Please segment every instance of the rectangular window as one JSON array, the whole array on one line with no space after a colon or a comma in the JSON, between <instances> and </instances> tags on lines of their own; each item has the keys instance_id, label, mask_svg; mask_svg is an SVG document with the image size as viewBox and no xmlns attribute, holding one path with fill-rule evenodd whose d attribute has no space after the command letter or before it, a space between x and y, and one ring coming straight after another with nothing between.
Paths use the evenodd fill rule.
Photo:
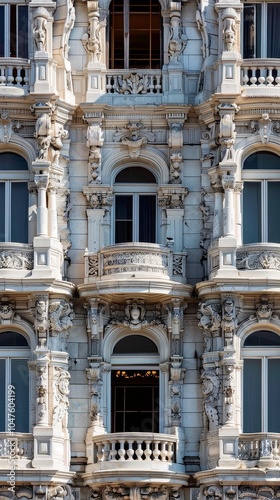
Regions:
<instances>
[{"instance_id":1,"label":"rectangular window","mask_svg":"<svg viewBox=\"0 0 280 500\"><path fill-rule=\"evenodd\" d=\"M280 3L264 3L248 4L244 4L243 23L243 58L280 58L280 53L279 25L280 9Z\"/></svg>"},{"instance_id":2,"label":"rectangular window","mask_svg":"<svg viewBox=\"0 0 280 500\"><path fill-rule=\"evenodd\" d=\"M5 5L0 5L0 57L7 57L28 58L28 6L24 4L7 4Z\"/></svg>"},{"instance_id":3,"label":"rectangular window","mask_svg":"<svg viewBox=\"0 0 280 500\"><path fill-rule=\"evenodd\" d=\"M9 408L14 408L14 412L10 411L14 417L15 431L18 432L29 432L29 382L28 359L20 358L8 358L4 359L0 359L0 375L1 379L0 398L0 432L8 432L8 424ZM8 407L8 385L11 384L15 387L15 397L10 407Z\"/></svg>"},{"instance_id":4,"label":"rectangular window","mask_svg":"<svg viewBox=\"0 0 280 500\"><path fill-rule=\"evenodd\" d=\"M262 211L261 198L261 182L245 182L243 192L243 242L244 244L262 241L261 234L261 215Z\"/></svg>"},{"instance_id":5,"label":"rectangular window","mask_svg":"<svg viewBox=\"0 0 280 500\"><path fill-rule=\"evenodd\" d=\"M20 182L7 181L3 182L0 182L0 208L1 212L0 229L0 241L7 241L21 243L28 243L28 205L29 201L28 184L27 182Z\"/></svg>"},{"instance_id":6,"label":"rectangular window","mask_svg":"<svg viewBox=\"0 0 280 500\"><path fill-rule=\"evenodd\" d=\"M160 51L161 53L161 18L160 5L158 0L112 0L110 7L110 66L112 69L131 68L160 68L161 62Z\"/></svg>"},{"instance_id":7,"label":"rectangular window","mask_svg":"<svg viewBox=\"0 0 280 500\"><path fill-rule=\"evenodd\" d=\"M132 195L115 195L115 243L134 242L140 242L155 243L156 239L156 195L140 194L136 193Z\"/></svg>"},{"instance_id":8,"label":"rectangular window","mask_svg":"<svg viewBox=\"0 0 280 500\"><path fill-rule=\"evenodd\" d=\"M243 433L258 432L262 432L262 397L261 370L262 366L261 359L244 359L244 372L243 395Z\"/></svg>"}]
</instances>

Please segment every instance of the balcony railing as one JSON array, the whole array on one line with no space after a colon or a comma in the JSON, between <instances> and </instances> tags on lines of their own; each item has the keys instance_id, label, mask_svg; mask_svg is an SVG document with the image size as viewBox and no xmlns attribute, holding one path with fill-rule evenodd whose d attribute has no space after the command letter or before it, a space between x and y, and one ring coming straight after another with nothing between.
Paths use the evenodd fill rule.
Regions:
<instances>
[{"instance_id":1,"label":"balcony railing","mask_svg":"<svg viewBox=\"0 0 280 500\"><path fill-rule=\"evenodd\" d=\"M18 458L33 459L34 450L33 452L34 439L32 434L20 434L18 433L11 435L8 433L0 433L0 460L6 458Z\"/></svg>"},{"instance_id":2,"label":"balcony railing","mask_svg":"<svg viewBox=\"0 0 280 500\"><path fill-rule=\"evenodd\" d=\"M13 58L0 58L0 94L1 92L1 87L11 87L14 93L25 95L29 89L30 81L30 64L29 60L25 59Z\"/></svg>"},{"instance_id":3,"label":"balcony railing","mask_svg":"<svg viewBox=\"0 0 280 500\"><path fill-rule=\"evenodd\" d=\"M256 466L255 462L260 462L260 464L265 461L272 462L272 466L274 462L280 462L280 434L266 433L255 433L253 434L242 434L239 436L238 455L238 459L246 461L253 462L252 467Z\"/></svg>"},{"instance_id":4,"label":"balcony railing","mask_svg":"<svg viewBox=\"0 0 280 500\"><path fill-rule=\"evenodd\" d=\"M106 89L107 93L110 93L122 95L137 95L158 94L162 93L162 74L160 70L111 70L107 74L107 80Z\"/></svg>"},{"instance_id":5,"label":"balcony railing","mask_svg":"<svg viewBox=\"0 0 280 500\"><path fill-rule=\"evenodd\" d=\"M246 88L263 87L275 87L280 86L280 64L278 59L244 59L242 65L242 74L241 81L242 85Z\"/></svg>"},{"instance_id":6,"label":"balcony railing","mask_svg":"<svg viewBox=\"0 0 280 500\"><path fill-rule=\"evenodd\" d=\"M171 251L170 248L155 244L141 243L125 243L106 247L97 253L87 253L85 256L85 276L88 281L95 280L101 278L109 280L114 275L122 274L122 279L126 273L133 274L137 277L147 277L157 279L171 279L182 283L186 277L186 254Z\"/></svg>"},{"instance_id":7,"label":"balcony railing","mask_svg":"<svg viewBox=\"0 0 280 500\"><path fill-rule=\"evenodd\" d=\"M134 433L122 433L110 434L99 436L93 436L94 455L94 462L123 461L152 461L172 463L176 461L176 438L170 435L160 434Z\"/></svg>"}]
</instances>

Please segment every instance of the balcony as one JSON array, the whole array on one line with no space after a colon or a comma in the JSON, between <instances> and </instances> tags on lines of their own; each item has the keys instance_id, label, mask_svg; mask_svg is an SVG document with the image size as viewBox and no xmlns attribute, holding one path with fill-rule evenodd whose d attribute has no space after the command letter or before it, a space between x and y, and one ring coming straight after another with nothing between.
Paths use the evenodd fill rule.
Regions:
<instances>
[{"instance_id":1,"label":"balcony","mask_svg":"<svg viewBox=\"0 0 280 500\"><path fill-rule=\"evenodd\" d=\"M125 481L126 484L140 482L168 484L168 486L173 486L178 485L182 486L187 484L187 478L184 465L177 462L177 437L167 434L141 433L131 433L118 433L93 436L92 440L92 444L88 452L88 463L84 477L87 485L92 486Z\"/></svg>"},{"instance_id":2,"label":"balcony","mask_svg":"<svg viewBox=\"0 0 280 500\"><path fill-rule=\"evenodd\" d=\"M107 93L120 94L142 95L153 94L158 94L162 93L162 75L160 70L129 70L110 70L107 74L107 80L106 89Z\"/></svg>"},{"instance_id":3,"label":"balcony","mask_svg":"<svg viewBox=\"0 0 280 500\"><path fill-rule=\"evenodd\" d=\"M27 95L29 91L30 85L30 61L26 59L14 58L0 58L0 96L16 96Z\"/></svg>"},{"instance_id":4,"label":"balcony","mask_svg":"<svg viewBox=\"0 0 280 500\"><path fill-rule=\"evenodd\" d=\"M244 59L242 65L241 85L243 86L243 95L250 96L260 96L270 95L280 96L280 63L279 59Z\"/></svg>"},{"instance_id":5,"label":"balcony","mask_svg":"<svg viewBox=\"0 0 280 500\"><path fill-rule=\"evenodd\" d=\"M125 293L137 295L137 292L142 293L146 291L165 295L174 292L174 295L188 295L192 287L185 284L186 280L186 253L182 253L174 252L168 247L157 244L141 243L123 243L106 247L97 253L85 253L85 279L83 289L87 285L91 285L97 289L99 294L110 293Z\"/></svg>"},{"instance_id":6,"label":"balcony","mask_svg":"<svg viewBox=\"0 0 280 500\"><path fill-rule=\"evenodd\" d=\"M259 467L259 468L280 466L280 452L279 448L280 444L280 434L266 433L255 433L253 434L242 434L239 436L238 451L238 458L246 463L247 468Z\"/></svg>"}]
</instances>

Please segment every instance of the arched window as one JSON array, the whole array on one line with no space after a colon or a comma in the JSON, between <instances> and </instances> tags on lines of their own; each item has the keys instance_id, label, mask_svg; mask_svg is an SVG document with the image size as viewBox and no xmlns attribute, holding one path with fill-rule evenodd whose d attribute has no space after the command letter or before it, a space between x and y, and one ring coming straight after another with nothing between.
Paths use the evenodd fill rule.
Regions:
<instances>
[{"instance_id":1,"label":"arched window","mask_svg":"<svg viewBox=\"0 0 280 500\"><path fill-rule=\"evenodd\" d=\"M272 152L260 151L253 154L246 158L243 165L242 177L244 181L243 198L243 243L269 242L280 243L280 219L278 215L278 211L280 191L280 157Z\"/></svg>"},{"instance_id":2,"label":"arched window","mask_svg":"<svg viewBox=\"0 0 280 500\"><path fill-rule=\"evenodd\" d=\"M280 336L273 332L265 330L261 330L253 333L246 338L242 350L242 355L244 360L243 373L243 432L247 433L262 432L280 432L280 422L279 418L280 410L279 385L280 375Z\"/></svg>"},{"instance_id":3,"label":"arched window","mask_svg":"<svg viewBox=\"0 0 280 500\"><path fill-rule=\"evenodd\" d=\"M110 59L109 63L111 69L124 69L133 68L156 69L161 67L161 14L159 0L112 0L110 6Z\"/></svg>"},{"instance_id":4,"label":"arched window","mask_svg":"<svg viewBox=\"0 0 280 500\"><path fill-rule=\"evenodd\" d=\"M141 242L156 243L156 190L157 186L155 177L151 171L142 167L129 167L120 171L116 176L114 189L115 193L115 202L114 239L115 243L134 242Z\"/></svg>"},{"instance_id":5,"label":"arched window","mask_svg":"<svg viewBox=\"0 0 280 500\"><path fill-rule=\"evenodd\" d=\"M159 432L159 356L157 348L154 342L144 335L128 335L123 338L115 345L111 359L112 364L111 381L112 390L111 415L111 424L112 432Z\"/></svg>"},{"instance_id":6,"label":"arched window","mask_svg":"<svg viewBox=\"0 0 280 500\"><path fill-rule=\"evenodd\" d=\"M0 220L0 242L9 242L28 243L28 208L29 200L28 185L29 175L28 166L26 160L18 154L7 152L5 153L0 153L0 211L1 215Z\"/></svg>"},{"instance_id":7,"label":"arched window","mask_svg":"<svg viewBox=\"0 0 280 500\"><path fill-rule=\"evenodd\" d=\"M2 331L0 334L0 378L1 382L0 387L0 432L6 432L10 430L17 432L29 432L29 374L28 363L30 355L30 351L28 343L25 337L19 333L14 331ZM13 389L8 390L12 385Z\"/></svg>"}]
</instances>

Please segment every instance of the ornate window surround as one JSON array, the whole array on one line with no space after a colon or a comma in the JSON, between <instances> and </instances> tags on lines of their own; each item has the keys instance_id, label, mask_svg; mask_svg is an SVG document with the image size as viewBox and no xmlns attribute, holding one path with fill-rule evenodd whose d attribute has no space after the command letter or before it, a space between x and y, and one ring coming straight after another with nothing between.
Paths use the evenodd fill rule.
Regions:
<instances>
[{"instance_id":1,"label":"ornate window surround","mask_svg":"<svg viewBox=\"0 0 280 500\"><path fill-rule=\"evenodd\" d=\"M105 424L107 432L111 432L111 424L110 420L111 408L111 369L115 369L119 368L126 369L136 368L141 369L155 369L159 370L159 385L160 389L159 394L160 407L159 432L169 432L165 427L164 416L164 411L169 405L169 401L167 391L169 376L168 364L169 350L168 341L166 333L161 326L146 327L134 333L137 335L144 335L155 343L158 349L158 355L152 355L143 357L135 355L120 356L112 354L115 346L123 337L133 336L131 330L125 327L121 327L112 325L107 331L103 343L103 357L105 364L108 364L109 370L104 370L104 393L105 397L104 406L106 408L107 420Z\"/></svg>"},{"instance_id":2,"label":"ornate window surround","mask_svg":"<svg viewBox=\"0 0 280 500\"><path fill-rule=\"evenodd\" d=\"M255 183L260 183L262 204L261 211L260 230L261 234L261 238L259 242L265 242L269 241L268 234L268 188L271 183L276 182L280 182L280 176L279 178L280 170L278 169L242 169L242 180L246 183L254 182ZM271 153L279 157L279 165L280 163L280 156L279 151L277 151L273 148L269 149L269 148L260 147L253 153ZM246 160L246 159L250 157L252 153L250 150L250 153L245 155L242 164L243 166ZM257 243L257 241L247 241L243 243ZM243 225L243 235L244 233L244 223ZM243 210L243 202L242 204L242 212ZM244 196L244 190L243 194L242 201Z\"/></svg>"}]
</instances>

